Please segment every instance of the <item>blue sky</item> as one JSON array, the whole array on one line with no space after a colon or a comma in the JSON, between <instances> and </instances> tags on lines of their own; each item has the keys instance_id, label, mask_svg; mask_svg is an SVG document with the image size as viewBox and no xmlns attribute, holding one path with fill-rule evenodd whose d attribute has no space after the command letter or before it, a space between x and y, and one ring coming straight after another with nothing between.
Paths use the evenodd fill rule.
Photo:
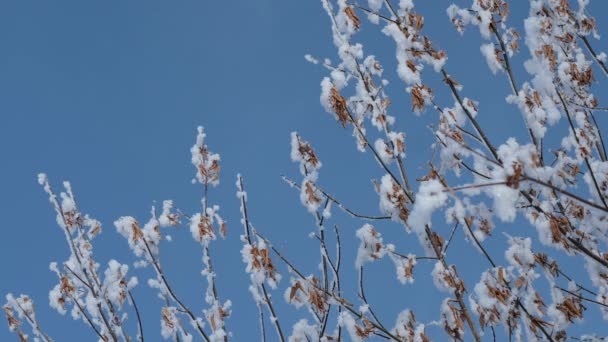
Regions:
<instances>
[{"instance_id":1,"label":"blue sky","mask_svg":"<svg viewBox=\"0 0 608 342\"><path fill-rule=\"evenodd\" d=\"M189 182L194 175L189 153L198 125L206 126L209 147L222 155L221 185L211 191L210 202L219 204L228 223L229 237L212 245L221 297L233 300L233 317L226 322L238 341L258 335L257 310L249 295L239 253L241 228L234 183L237 172L245 176L253 224L309 272L315 271L317 260L308 255L318 247L307 235L314 229L314 220L299 203L298 195L280 180L281 173L297 178L297 167L289 159L289 132L296 130L313 145L323 163L320 173L321 184L351 206L371 214L378 214L377 198L369 179L383 176L370 155L357 152L349 130L343 130L319 105L319 84L326 71L303 60L304 53L335 59L328 20L319 1L274 0L252 1L68 1L52 2L11 0L0 3L0 102L1 210L4 234L0 242L0 257L3 271L0 293L27 293L36 301L39 322L57 341L94 338L82 323L62 318L48 307L47 293L57 281L47 267L50 261L63 261L69 253L43 190L36 183L37 172L46 172L57 188L62 180L71 180L82 210L103 222L105 229L94 248L102 267L111 258L132 262L126 242L115 232L112 221L125 214L146 221L150 206L170 198L190 213L198 209L202 190ZM503 75L491 75L479 50L479 33L471 27L463 37L453 30L444 10L449 2L418 1L418 8L426 17L426 33L449 55L447 67L464 86L466 95L481 102L480 122L488 128L496 145L510 136L525 137L519 111L503 102L510 89ZM413 116L403 84L394 76L394 45L367 21L359 35L368 53L376 54L385 65L397 127L407 132L408 164L412 178L424 175L432 137L427 125L435 121L434 113ZM420 321L437 319L438 309L439 293L424 279L433 265L421 265L417 284L403 287L395 279L392 263L387 260L371 267L368 290L371 301L386 310L387 325L392 325L397 312L406 307L417 308ZM162 246L163 262L176 289L195 310L202 309L204 282L200 275L200 250L185 227L171 234L175 240ZM157 340L160 303L144 283L151 273L135 271L141 282L135 292L147 323L147 339ZM355 245L354 230L363 224L334 211L335 223L340 225L345 239L345 278L353 279ZM476 281L482 262L479 254L461 240L454 252L470 282ZM377 228L403 252L417 248L417 240L394 223L381 223ZM309 315L279 303L287 332L294 318ZM526 48L514 60L515 74L520 84L528 78L520 65L528 56ZM519 27L528 10L523 1L510 18ZM583 322L584 331L608 332L602 322ZM444 87L436 95L442 106L453 105ZM528 234L531 228L513 224L500 229ZM284 280L274 299L280 303L289 276L283 267ZM605 14L608 4L598 0L591 9ZM0 328L0 340L10 339L7 328ZM429 70L426 77L436 82L440 78ZM608 127L608 118L600 117L600 127ZM603 39L596 44L602 51L608 47ZM379 281L381 273L388 273L390 281ZM568 259L568 266L576 268L577 259ZM134 316L128 321L135 327Z\"/></svg>"}]
</instances>

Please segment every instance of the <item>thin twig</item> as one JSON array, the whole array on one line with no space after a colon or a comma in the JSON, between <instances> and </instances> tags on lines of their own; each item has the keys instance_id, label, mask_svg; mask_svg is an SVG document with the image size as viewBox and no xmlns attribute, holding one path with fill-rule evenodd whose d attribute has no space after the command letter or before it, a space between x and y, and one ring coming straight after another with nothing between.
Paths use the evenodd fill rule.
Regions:
<instances>
[{"instance_id":1,"label":"thin twig","mask_svg":"<svg viewBox=\"0 0 608 342\"><path fill-rule=\"evenodd\" d=\"M454 288L454 293L456 300L459 305L462 315L470 329L471 333L476 342L481 342L481 338L477 331L475 324L472 319L469 311L463 299L463 295L459 289ZM453 274L445 259L445 256L441 252L438 245L434 241L431 230L427 224L424 229L425 229L426 236L436 256L439 260L445 269L448 270L449 277L452 279L452 283L457 284L458 282L454 278ZM463 281L459 279L461 282Z\"/></svg>"},{"instance_id":2,"label":"thin twig","mask_svg":"<svg viewBox=\"0 0 608 342\"><path fill-rule=\"evenodd\" d=\"M352 210L347 207L340 201L333 196L315 183L314 185L316 189L317 189L326 197L332 202L336 204L339 208L348 214L353 217L365 219L370 220L389 220L392 218L389 216L376 216L370 215L360 214ZM301 189L299 185L288 177L281 174L282 179L290 186L298 190Z\"/></svg>"},{"instance_id":3,"label":"thin twig","mask_svg":"<svg viewBox=\"0 0 608 342\"><path fill-rule=\"evenodd\" d=\"M285 338L277 316L267 291L264 283L258 286L261 288L265 298L265 303L271 315L270 319L274 326L277 332L279 338L281 342L285 342ZM250 226L250 222L247 210L247 203L244 195L240 197L242 211L243 221L245 228L246 238L249 244L252 245L251 233L252 235L252 227ZM238 190L244 193L244 184L242 176L238 175Z\"/></svg>"},{"instance_id":4,"label":"thin twig","mask_svg":"<svg viewBox=\"0 0 608 342\"><path fill-rule=\"evenodd\" d=\"M307 282L321 292L325 292L324 289L313 282L310 282L296 266L290 261L267 239L263 236L257 231L253 231L253 233L268 244L273 252L288 266L288 268L302 280ZM360 319L364 318L364 314L352 308L352 304L349 304L349 302L333 293L325 293L340 303L340 307L342 307ZM395 336L387 330L377 324L377 323L369 321L373 326L392 339L396 341L402 341L396 336Z\"/></svg>"},{"instance_id":5,"label":"thin twig","mask_svg":"<svg viewBox=\"0 0 608 342\"><path fill-rule=\"evenodd\" d=\"M592 299L588 298L576 293L570 291L561 287L557 286L557 288L564 292L565 292L578 298L585 301L599 305L608 308L608 304L603 303Z\"/></svg>"},{"instance_id":6,"label":"thin twig","mask_svg":"<svg viewBox=\"0 0 608 342\"><path fill-rule=\"evenodd\" d=\"M583 42L586 47L595 60L599 65L603 71L606 76L608 76L608 67L603 60L599 59L598 56L588 40L586 36L581 35L577 35Z\"/></svg>"},{"instance_id":7,"label":"thin twig","mask_svg":"<svg viewBox=\"0 0 608 342\"><path fill-rule=\"evenodd\" d=\"M52 340L43 332L42 331L39 325L35 319L31 317L29 313L25 310L17 300L13 301L17 306L23 315L24 316L25 316L33 330L35 330L38 334L40 336L46 341L44 342L52 342Z\"/></svg>"},{"instance_id":8,"label":"thin twig","mask_svg":"<svg viewBox=\"0 0 608 342\"><path fill-rule=\"evenodd\" d=\"M133 295L131 291L129 289L128 294L128 295L133 306L135 311L138 323L139 338L140 342L144 342L143 326L139 310Z\"/></svg>"},{"instance_id":9,"label":"thin twig","mask_svg":"<svg viewBox=\"0 0 608 342\"><path fill-rule=\"evenodd\" d=\"M608 204L606 201L597 181L594 170L592 169L591 165L587 156L584 156L584 159L592 179L599 198L602 202L607 212L608 210ZM576 132L570 113L566 104L559 90L555 90L566 114L572 132L571 132L574 137L577 144L581 149L582 145Z\"/></svg>"},{"instance_id":10,"label":"thin twig","mask_svg":"<svg viewBox=\"0 0 608 342\"><path fill-rule=\"evenodd\" d=\"M151 261L155 269L157 274L161 279L169 295L191 319L191 322L193 322L202 337L208 342L210 341L209 337L204 331L202 327L199 323L195 316L192 312L175 294L173 290L169 284L164 274L152 252L149 246L145 237L141 237L144 243L146 250Z\"/></svg>"}]
</instances>

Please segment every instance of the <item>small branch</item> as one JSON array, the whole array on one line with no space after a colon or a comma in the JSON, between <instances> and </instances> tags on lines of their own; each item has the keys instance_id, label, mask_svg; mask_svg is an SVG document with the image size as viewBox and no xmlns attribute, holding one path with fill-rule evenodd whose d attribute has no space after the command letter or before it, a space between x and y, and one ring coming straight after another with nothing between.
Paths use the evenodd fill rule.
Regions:
<instances>
[{"instance_id":1,"label":"small branch","mask_svg":"<svg viewBox=\"0 0 608 342\"><path fill-rule=\"evenodd\" d=\"M452 82L446 81L452 93L461 107L465 113L467 117L486 146L496 160L500 160L497 154L495 147L493 146L476 120L464 104L455 86ZM441 70L443 76L447 80L449 79L449 75L445 69Z\"/></svg>"},{"instance_id":2,"label":"small branch","mask_svg":"<svg viewBox=\"0 0 608 342\"><path fill-rule=\"evenodd\" d=\"M363 266L359 266L359 295L364 304L367 305L369 313L370 313L378 325L386 329L382 323L380 321L374 312L371 306L368 302L365 294L364 287L363 270Z\"/></svg>"},{"instance_id":3,"label":"small branch","mask_svg":"<svg viewBox=\"0 0 608 342\"><path fill-rule=\"evenodd\" d=\"M369 14L371 14L375 15L384 20L388 22L391 22L398 25L398 22L381 14L376 11L373 11L358 4L354 4L355 7Z\"/></svg>"},{"instance_id":4,"label":"small branch","mask_svg":"<svg viewBox=\"0 0 608 342\"><path fill-rule=\"evenodd\" d=\"M85 318L89 325L99 337L102 341L106 341L107 337L101 334L101 333L94 324L91 319L77 300L77 299L72 296L69 292L66 292L66 294L75 304L78 308L81 313Z\"/></svg>"},{"instance_id":5,"label":"small branch","mask_svg":"<svg viewBox=\"0 0 608 342\"><path fill-rule=\"evenodd\" d=\"M522 175L523 180L525 180L533 182L551 189L564 195L580 202L593 208L606 212L608 212L608 209L601 206L593 202L587 200L577 195L567 191L559 188L553 185L537 179L524 175Z\"/></svg>"},{"instance_id":6,"label":"small branch","mask_svg":"<svg viewBox=\"0 0 608 342\"><path fill-rule=\"evenodd\" d=\"M600 154L600 159L604 162L608 160L608 155L606 151L606 145L605 147L603 136L595 117L594 113L591 111L589 111L589 115L591 118L593 122L596 129L599 140L600 141L596 143L598 152L599 156Z\"/></svg>"},{"instance_id":7,"label":"small branch","mask_svg":"<svg viewBox=\"0 0 608 342\"><path fill-rule=\"evenodd\" d=\"M586 36L581 35L577 35L583 42L586 47L595 60L599 65L603 71L606 76L608 76L608 68L606 64L601 60L598 57L595 51L588 40Z\"/></svg>"},{"instance_id":8,"label":"small branch","mask_svg":"<svg viewBox=\"0 0 608 342\"><path fill-rule=\"evenodd\" d=\"M326 197L332 202L336 204L339 208L348 214L353 217L365 219L370 220L389 220L392 218L389 216L376 216L360 214L348 208L332 195L316 184L313 185ZM292 180L287 176L281 175L282 179L292 187L298 190L302 189L296 182Z\"/></svg>"},{"instance_id":9,"label":"small branch","mask_svg":"<svg viewBox=\"0 0 608 342\"><path fill-rule=\"evenodd\" d=\"M302 280L307 282L318 290L330 296L342 304L339 306L342 307L360 319L364 318L364 315L352 308L352 304L350 304L344 299L338 296L333 293L328 293L321 287L310 281L296 268L294 264L287 259L276 247L274 247L270 241L264 237L257 231L253 231L253 235L254 234L267 243L275 254L287 265L290 270L294 273ZM395 341L400 341L402 340L392 334L387 330L380 326L376 322L369 322L377 329Z\"/></svg>"},{"instance_id":10,"label":"small branch","mask_svg":"<svg viewBox=\"0 0 608 342\"><path fill-rule=\"evenodd\" d=\"M557 286L557 288L564 292L565 292L578 298L585 301L599 305L608 308L608 305L604 303L588 298L585 297L581 295L570 291L561 287Z\"/></svg>"},{"instance_id":11,"label":"small branch","mask_svg":"<svg viewBox=\"0 0 608 342\"><path fill-rule=\"evenodd\" d=\"M554 341L550 334L546 330L540 323L536 321L521 302L519 298L516 298L516 302L519 307L523 310L530 319L530 320L536 327L540 329L543 334L549 341ZM465 219L465 224L477 247L481 250L485 257L492 266L494 268L498 267L497 266L486 250L474 234L468 222L467 223ZM511 290L509 282L503 279L505 285Z\"/></svg>"},{"instance_id":12,"label":"small branch","mask_svg":"<svg viewBox=\"0 0 608 342\"><path fill-rule=\"evenodd\" d=\"M447 250L452 240L459 225L459 223L457 220L456 223L453 228L451 232L448 240L444 248L443 249L442 253L444 256L447 252Z\"/></svg>"},{"instance_id":13,"label":"small branch","mask_svg":"<svg viewBox=\"0 0 608 342\"><path fill-rule=\"evenodd\" d=\"M141 237L143 241L147 251L149 257L158 275L161 279L167 291L171 298L175 301L191 320L194 324L202 337L208 342L211 342L207 334L206 334L191 310L187 307L178 299L173 290L170 286L161 268L156 259L152 253L150 248L145 237Z\"/></svg>"},{"instance_id":14,"label":"small branch","mask_svg":"<svg viewBox=\"0 0 608 342\"><path fill-rule=\"evenodd\" d=\"M261 333L262 341L265 342L266 342L266 336L264 319L264 315L263 310L260 304L259 303L257 304L260 320Z\"/></svg>"},{"instance_id":15,"label":"small branch","mask_svg":"<svg viewBox=\"0 0 608 342\"><path fill-rule=\"evenodd\" d=\"M130 300L133 305L136 315L138 323L138 327L139 337L140 342L144 342L143 326L139 310L133 295L131 291L129 289L128 294Z\"/></svg>"},{"instance_id":16,"label":"small branch","mask_svg":"<svg viewBox=\"0 0 608 342\"><path fill-rule=\"evenodd\" d=\"M267 291L264 283L258 286L261 288L265 298L265 303L267 307L271 314L271 321L275 327L280 341L284 342L285 338L283 333L277 316ZM248 215L247 208L247 203L244 195L240 197L241 202L242 214L243 218L243 223L245 227L246 239L251 246L252 242L251 236L252 229ZM238 179L238 190L243 193L245 192L243 179L239 174Z\"/></svg>"},{"instance_id":17,"label":"small branch","mask_svg":"<svg viewBox=\"0 0 608 342\"><path fill-rule=\"evenodd\" d=\"M400 20L400 16L399 18L398 14L390 1L391 0L384 0L385 3L391 12L397 19L397 24L399 24Z\"/></svg>"},{"instance_id":18,"label":"small branch","mask_svg":"<svg viewBox=\"0 0 608 342\"><path fill-rule=\"evenodd\" d=\"M571 100L568 100L568 104L569 103L578 107L592 111L608 111L608 107L592 107L582 104L577 103Z\"/></svg>"},{"instance_id":19,"label":"small branch","mask_svg":"<svg viewBox=\"0 0 608 342\"><path fill-rule=\"evenodd\" d=\"M608 204L599 186L594 172L587 156L584 156L584 159L592 179L599 198L602 202L607 212L608 210ZM559 90L556 89L556 92L559 98L563 108L565 112L573 135L579 148L582 146L579 139L574 126L570 113L566 104Z\"/></svg>"},{"instance_id":20,"label":"small branch","mask_svg":"<svg viewBox=\"0 0 608 342\"><path fill-rule=\"evenodd\" d=\"M481 338L476 329L475 324L472 319L468 309L463 299L462 293L456 288L454 288L454 294L456 298L457 303L459 304L462 315L470 329L471 333L476 342L481 342ZM434 242L431 231L427 224L425 227L425 232L428 240L436 256L439 260L445 269L448 270L449 275L455 285L458 283L455 279L446 261L444 256L439 249L439 247Z\"/></svg>"},{"instance_id":21,"label":"small branch","mask_svg":"<svg viewBox=\"0 0 608 342\"><path fill-rule=\"evenodd\" d=\"M40 336L44 339L45 342L52 342L52 339L42 331L39 325L36 320L29 315L29 314L21 305L16 299L14 302L17 306L23 315L25 316L33 330L35 330L38 334Z\"/></svg>"}]
</instances>

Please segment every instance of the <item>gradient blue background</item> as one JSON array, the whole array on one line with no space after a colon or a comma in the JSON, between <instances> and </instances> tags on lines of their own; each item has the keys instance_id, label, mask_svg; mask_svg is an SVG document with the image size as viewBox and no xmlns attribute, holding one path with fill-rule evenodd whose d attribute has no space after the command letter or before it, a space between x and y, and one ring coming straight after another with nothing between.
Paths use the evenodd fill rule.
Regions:
<instances>
[{"instance_id":1,"label":"gradient blue background","mask_svg":"<svg viewBox=\"0 0 608 342\"><path fill-rule=\"evenodd\" d=\"M233 300L233 315L226 323L237 341L258 340L258 312L247 290L248 282L240 257L240 219L234 184L238 171L245 176L252 222L308 273L316 271L318 244L306 236L314 229L314 220L299 203L298 195L278 177L284 173L298 179L297 168L289 159L289 132L296 130L315 147L323 163L320 183L350 206L365 213L378 214L377 201L370 179L383 176L370 154L356 152L350 130L343 130L319 105L319 84L326 71L303 60L306 53L336 60L328 20L319 1L274 0L238 1L55 1L5 0L0 3L0 176L0 213L2 220L0 293L28 293L35 301L40 325L58 341L94 340L94 335L82 323L63 318L48 307L48 291L57 281L48 268L49 262L66 260L66 245L46 196L36 182L37 172L46 172L58 190L62 180L71 180L82 211L102 221L106 230L96 241L95 253L103 269L110 257L129 263L133 260L124 240L115 232L112 222L121 215L132 215L145 222L151 205L170 198L189 213L199 209L201 188L190 183L195 171L190 162L189 148L194 142L197 124L206 127L210 149L222 155L221 185L211 191L210 202L219 204L228 223L229 237L212 245L220 297ZM439 47L448 51L447 69L465 86L464 95L480 101L480 121L498 145L511 135L527 141L519 111L503 101L510 91L505 75L492 75L479 51L480 37L476 28L469 28L462 38L453 28L445 13L448 1L418 1L417 8L426 18L425 31ZM397 128L406 132L408 149L407 165L412 179L425 174L432 136L428 125L436 121L436 113L413 116L404 86L395 76L394 44L365 20L359 36L369 54L376 54L385 65ZM420 322L439 318L438 303L444 298L427 279L433 264L420 261L415 285L401 286L395 278L392 262L386 260L369 267L368 296L389 327L399 311L407 307L414 308ZM204 279L200 276L200 249L186 228L180 228L161 249L164 267L178 294L199 313L203 306ZM159 301L145 283L152 270L131 269L141 282L135 291L145 323L146 337L149 341L159 340ZM447 258L456 262L471 289L486 261L459 234ZM355 231L362 223L344 216L334 208L334 223L340 225L344 242L344 280L354 280ZM419 251L417 240L395 223L377 223L387 242L395 242L400 252ZM282 295L290 274L281 266L284 279L274 297L287 335L295 318L310 316L283 304ZM429 70L425 76L443 107L453 103L438 75ZM573 332L608 333L605 322L589 319ZM512 2L512 22L519 28L527 12L527 2ZM536 236L531 227L520 223L499 226L497 231ZM520 66L528 56L527 47L513 59L518 84L529 78ZM608 3L598 0L591 5L594 13L607 13ZM566 271L576 272L581 259L564 259ZM0 327L0 341L14 339L5 327ZM498 232L489 246L501 246L505 237ZM445 236L450 231L441 218L435 224ZM608 129L608 116L599 113L600 126ZM130 331L135 332L136 321L133 315L128 322ZM503 263L502 251L496 249L493 256ZM353 282L347 297L356 300ZM595 43L600 50L608 48L604 40ZM589 316L598 317L598 311L590 306ZM442 328L429 328L432 337ZM600 30L606 30L599 14Z\"/></svg>"}]
</instances>

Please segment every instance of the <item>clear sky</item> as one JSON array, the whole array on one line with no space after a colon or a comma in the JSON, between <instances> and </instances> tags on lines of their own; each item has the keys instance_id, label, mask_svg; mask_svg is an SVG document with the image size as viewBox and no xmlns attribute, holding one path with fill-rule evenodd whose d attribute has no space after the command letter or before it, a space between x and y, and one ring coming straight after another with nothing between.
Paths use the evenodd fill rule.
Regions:
<instances>
[{"instance_id":1,"label":"clear sky","mask_svg":"<svg viewBox=\"0 0 608 342\"><path fill-rule=\"evenodd\" d=\"M289 133L296 130L315 147L321 160L320 183L350 206L371 214L378 214L377 198L369 179L383 176L370 154L357 153L350 130L343 130L319 105L320 82L326 71L305 61L304 54L336 59L328 20L319 1L288 0L224 1L162 1L158 0L58 1L7 0L0 2L0 158L0 211L4 233L0 241L0 293L27 293L35 300L39 322L58 341L92 340L94 335L81 323L61 316L48 307L48 292L58 280L47 268L50 261L63 261L68 256L67 247L45 194L36 182L36 173L46 172L57 189L64 179L72 182L81 210L102 221L105 230L94 247L102 269L111 257L127 263L133 260L126 243L116 232L111 222L125 214L147 221L150 206L171 198L189 213L198 210L202 189L190 183L195 171L190 162L189 148L194 142L198 124L206 127L209 148L222 155L221 185L211 191L210 202L219 204L228 225L229 238L212 244L221 299L233 299L233 315L226 323L239 342L258 338L257 310L247 290L248 278L242 270L239 235L242 231L234 184L237 172L245 176L253 224L310 273L317 269L317 243L307 237L314 228L314 220L300 204L297 194L280 180L281 173L298 179L297 166L289 160ZM492 76L479 49L479 31L470 27L462 37L453 29L444 11L450 2L417 0L419 11L426 16L425 32L449 55L447 67L463 85L466 96L480 101L480 122L488 128L496 145L510 136L525 137L518 109L504 103L510 87L503 75ZM384 64L398 129L406 131L411 178L424 176L433 136L427 126L437 118L431 111L419 117L411 113L408 93L395 75L394 44L366 21L359 36L368 53L376 54ZM420 266L416 285L401 286L395 278L392 262L386 260L370 267L369 295L391 327L398 312L407 307L415 308L420 322L439 318L438 303L444 297L427 280L432 264ZM171 234L175 240L162 246L163 262L176 289L196 311L203 307L204 280L200 275L200 249L184 226ZM159 301L145 283L151 272L131 269L141 282L134 292L143 311L148 341L159 340ZM345 279L354 279L355 229L363 225L334 210L335 223L341 227L345 242ZM480 255L464 241L455 244L452 258L473 283L484 265ZM405 254L418 243L395 223L382 223L376 227ZM308 313L283 305L282 294L290 275L281 267L284 279L274 297L288 333L295 317L308 317ZM527 1L514 1L512 20L518 28L527 13ZM514 59L516 79L521 83L528 78L520 64L529 57L525 47ZM605 323L590 320L582 324L582 331L608 334ZM537 235L528 226L521 228L518 223L498 228L513 233ZM446 88L439 88L436 97L443 106L453 105ZM592 10L606 14L608 2L595 0ZM0 327L0 341L12 338L5 327ZM600 127L608 128L608 115L600 116ZM604 39L596 43L602 51L608 48ZM440 78L429 70L426 77L436 81ZM600 31L607 32L599 14ZM573 269L578 259L568 259ZM133 316L128 321L135 328Z\"/></svg>"}]
</instances>

